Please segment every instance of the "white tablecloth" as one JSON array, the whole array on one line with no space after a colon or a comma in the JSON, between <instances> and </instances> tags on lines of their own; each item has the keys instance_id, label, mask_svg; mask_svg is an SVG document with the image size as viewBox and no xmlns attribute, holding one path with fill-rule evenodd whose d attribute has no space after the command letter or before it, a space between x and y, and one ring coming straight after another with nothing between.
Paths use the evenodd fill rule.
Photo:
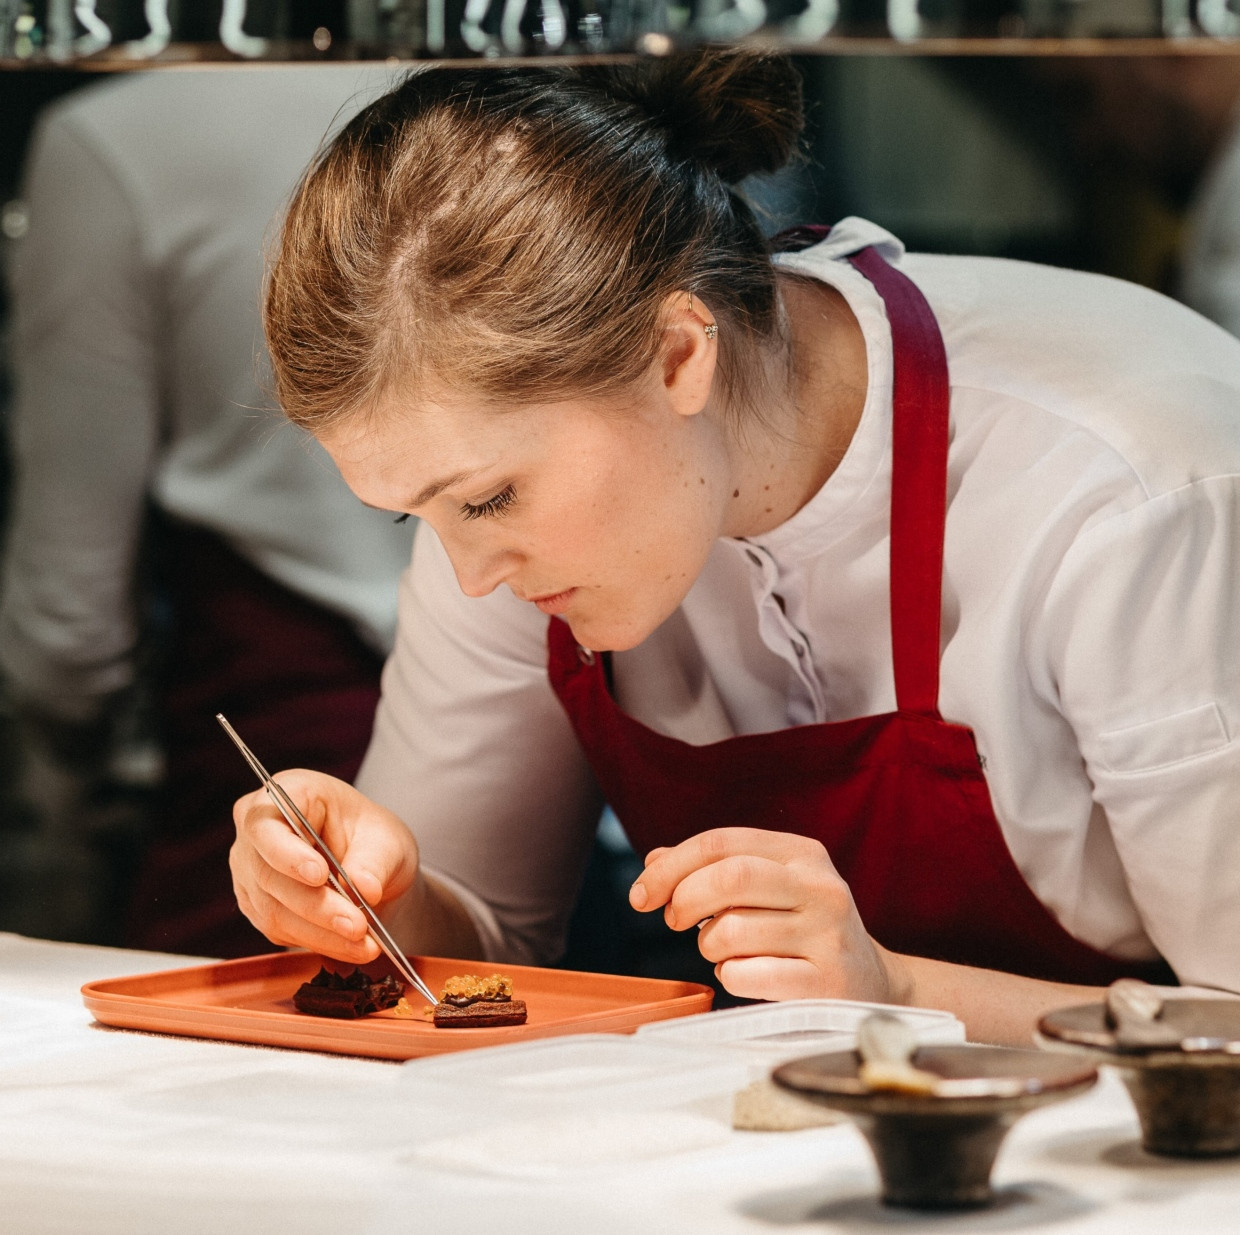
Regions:
<instances>
[{"instance_id":1,"label":"white tablecloth","mask_svg":"<svg viewBox=\"0 0 1240 1235\"><path fill-rule=\"evenodd\" d=\"M557 1180L533 1181L433 1168L417 1161L418 1148L439 1134L434 1109L420 1105L410 1070L388 1063L125 1032L97 1026L81 1003L79 988L86 981L190 963L184 958L51 943L0 934L0 1231L17 1235L215 1235L484 1231L513 1235L628 1235L632 1232L727 1235L733 1232L1020 1231L1169 1235L1240 1231L1240 1161L1186 1162L1150 1158L1138 1148L1136 1118L1119 1081L1109 1073L1090 1095L1026 1116L1005 1142L994 1175L1000 1202L990 1210L965 1215L925 1216L884 1209L876 1200L877 1178L865 1144L849 1125L791 1133L730 1133L720 1145L638 1162L570 1171Z\"/></svg>"}]
</instances>

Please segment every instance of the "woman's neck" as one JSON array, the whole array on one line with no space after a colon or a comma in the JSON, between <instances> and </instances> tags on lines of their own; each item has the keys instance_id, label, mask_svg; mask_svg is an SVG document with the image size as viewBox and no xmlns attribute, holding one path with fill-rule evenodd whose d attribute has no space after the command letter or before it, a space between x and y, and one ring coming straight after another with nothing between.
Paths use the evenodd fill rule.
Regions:
<instances>
[{"instance_id":1,"label":"woman's neck","mask_svg":"<svg viewBox=\"0 0 1240 1235\"><path fill-rule=\"evenodd\" d=\"M780 275L779 285L787 331L787 363L781 364L782 378L770 384L780 392L760 428L744 431L734 447L734 494L725 535L757 536L784 523L813 498L832 475L850 445L865 405L868 377L865 342L859 323L841 294L824 283Z\"/></svg>"}]
</instances>

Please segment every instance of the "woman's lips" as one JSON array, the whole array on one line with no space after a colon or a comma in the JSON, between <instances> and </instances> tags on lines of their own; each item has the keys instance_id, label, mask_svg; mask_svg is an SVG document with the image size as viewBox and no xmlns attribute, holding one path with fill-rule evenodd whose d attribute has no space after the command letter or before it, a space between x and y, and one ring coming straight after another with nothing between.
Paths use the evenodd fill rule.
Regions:
<instances>
[{"instance_id":1,"label":"woman's lips","mask_svg":"<svg viewBox=\"0 0 1240 1235\"><path fill-rule=\"evenodd\" d=\"M531 602L544 613L554 615L564 612L569 606L578 588L574 587L562 592L531 598Z\"/></svg>"}]
</instances>

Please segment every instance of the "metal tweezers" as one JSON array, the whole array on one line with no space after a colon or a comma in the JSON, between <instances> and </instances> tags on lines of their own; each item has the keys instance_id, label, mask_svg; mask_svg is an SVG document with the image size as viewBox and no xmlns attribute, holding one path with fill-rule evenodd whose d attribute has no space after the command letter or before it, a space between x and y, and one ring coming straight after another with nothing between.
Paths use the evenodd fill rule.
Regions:
<instances>
[{"instance_id":1,"label":"metal tweezers","mask_svg":"<svg viewBox=\"0 0 1240 1235\"><path fill-rule=\"evenodd\" d=\"M266 770L222 714L217 714L216 718L260 780L279 811L294 832L320 854L328 864L328 885L358 907L367 921L370 935L395 968L400 977L432 1005L437 1004L437 999L392 938L374 910L362 896L343 867L291 798Z\"/></svg>"}]
</instances>

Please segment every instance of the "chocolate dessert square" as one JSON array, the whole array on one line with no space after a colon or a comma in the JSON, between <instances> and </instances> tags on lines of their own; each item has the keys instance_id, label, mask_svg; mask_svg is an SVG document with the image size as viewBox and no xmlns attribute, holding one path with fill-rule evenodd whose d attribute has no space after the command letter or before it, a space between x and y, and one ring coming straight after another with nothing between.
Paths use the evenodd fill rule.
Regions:
<instances>
[{"instance_id":1,"label":"chocolate dessert square","mask_svg":"<svg viewBox=\"0 0 1240 1235\"><path fill-rule=\"evenodd\" d=\"M403 996L403 988L395 978L389 975L379 979L373 979L358 969L347 975L335 974L322 966L316 976L298 988L293 997L294 1005L301 1012L313 1015L347 1019L353 1019L395 1006Z\"/></svg>"},{"instance_id":2,"label":"chocolate dessert square","mask_svg":"<svg viewBox=\"0 0 1240 1235\"><path fill-rule=\"evenodd\" d=\"M433 1022L437 1027L458 1028L505 1026L525 1024L527 1017L526 1003L522 1000L508 999L501 1001L477 1001L461 1006L441 1001L434 1008Z\"/></svg>"}]
</instances>

